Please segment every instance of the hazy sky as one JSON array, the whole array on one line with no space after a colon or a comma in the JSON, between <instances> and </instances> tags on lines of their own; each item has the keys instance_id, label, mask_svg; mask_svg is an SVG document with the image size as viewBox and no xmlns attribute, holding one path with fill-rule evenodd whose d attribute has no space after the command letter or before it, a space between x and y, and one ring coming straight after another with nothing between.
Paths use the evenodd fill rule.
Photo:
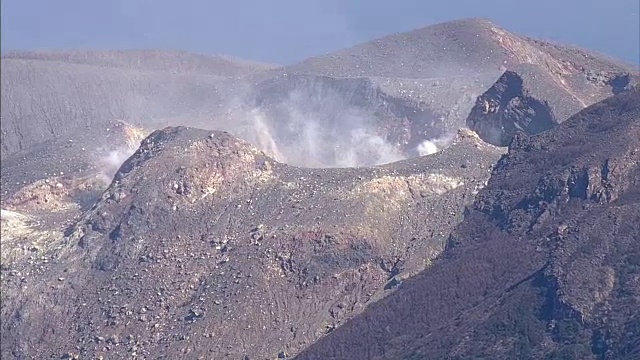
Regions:
<instances>
[{"instance_id":1,"label":"hazy sky","mask_svg":"<svg viewBox=\"0 0 640 360\"><path fill-rule=\"evenodd\" d=\"M183 0L179 1L159 0L2 0L2 37L1 42L2 50L72 48L122 49L139 48L175 49L203 53L226 54L249 59L286 64L396 32L405 31L443 21L471 17L485 17L516 33L582 46L638 64L640 56L640 0L543 0L529 1L505 0L341 0Z\"/></svg>"}]
</instances>

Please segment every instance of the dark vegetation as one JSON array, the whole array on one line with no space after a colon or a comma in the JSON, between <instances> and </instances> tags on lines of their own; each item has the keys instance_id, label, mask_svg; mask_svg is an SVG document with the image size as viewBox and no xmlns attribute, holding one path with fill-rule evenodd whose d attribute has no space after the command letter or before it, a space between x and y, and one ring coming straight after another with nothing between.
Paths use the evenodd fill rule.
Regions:
<instances>
[{"instance_id":1,"label":"dark vegetation","mask_svg":"<svg viewBox=\"0 0 640 360\"><path fill-rule=\"evenodd\" d=\"M363 313L308 349L297 359L514 359L636 359L640 353L639 319L640 268L637 263L640 246L640 196L640 92L625 92L588 108L552 130L530 137L521 133L512 141L508 153L498 163L486 188L482 190L449 240L449 248L431 268L402 284L397 292L371 306Z\"/></svg>"}]
</instances>

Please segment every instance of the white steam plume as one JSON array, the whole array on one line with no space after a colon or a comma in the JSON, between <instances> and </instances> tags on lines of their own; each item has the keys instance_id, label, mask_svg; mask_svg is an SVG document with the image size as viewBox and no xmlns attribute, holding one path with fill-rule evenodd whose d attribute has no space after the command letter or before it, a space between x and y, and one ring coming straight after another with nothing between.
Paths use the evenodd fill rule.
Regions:
<instances>
[{"instance_id":1,"label":"white steam plume","mask_svg":"<svg viewBox=\"0 0 640 360\"><path fill-rule=\"evenodd\" d=\"M106 185L109 185L122 164L132 155L134 154L136 150L128 147L121 148L109 151L107 154L102 156L98 158L97 164L100 169L100 173L98 175L99 179Z\"/></svg>"},{"instance_id":2,"label":"white steam plume","mask_svg":"<svg viewBox=\"0 0 640 360\"><path fill-rule=\"evenodd\" d=\"M454 139L455 135L451 134L446 135L436 139L426 140L419 144L416 149L420 156L430 155L435 153L449 146Z\"/></svg>"},{"instance_id":3,"label":"white steam plume","mask_svg":"<svg viewBox=\"0 0 640 360\"><path fill-rule=\"evenodd\" d=\"M405 158L399 144L393 144L381 135L373 114L348 104L336 93L326 88L322 91L306 92L294 91L283 101L272 106L268 112L258 108L231 114L229 124L241 124L228 129L233 134L253 144L281 162L304 167L345 167L372 166L401 160Z\"/></svg>"},{"instance_id":4,"label":"white steam plume","mask_svg":"<svg viewBox=\"0 0 640 360\"><path fill-rule=\"evenodd\" d=\"M418 145L417 150L420 156L430 155L435 153L439 150L436 144L430 140L426 140L422 142L422 143Z\"/></svg>"}]
</instances>

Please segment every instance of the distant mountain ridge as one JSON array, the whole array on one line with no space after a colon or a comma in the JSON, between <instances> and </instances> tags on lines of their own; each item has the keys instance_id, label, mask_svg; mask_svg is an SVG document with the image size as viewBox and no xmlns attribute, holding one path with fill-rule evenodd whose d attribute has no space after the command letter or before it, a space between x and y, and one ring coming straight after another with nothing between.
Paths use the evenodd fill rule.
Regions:
<instances>
[{"instance_id":1,"label":"distant mountain ridge","mask_svg":"<svg viewBox=\"0 0 640 360\"><path fill-rule=\"evenodd\" d=\"M31 60L52 61L99 66L132 69L158 71L166 71L176 73L194 73L206 75L225 76L243 76L253 72L277 68L280 65L275 65L245 60L224 55L206 55L178 51L156 50L75 50L70 51L56 50L48 51L12 51L1 54L3 59L14 59Z\"/></svg>"},{"instance_id":2,"label":"distant mountain ridge","mask_svg":"<svg viewBox=\"0 0 640 360\"><path fill-rule=\"evenodd\" d=\"M553 123L564 121L569 114L612 94L613 88L607 79L624 76L634 70L616 61L571 47L564 47L514 35L485 19L466 19L428 26L409 32L396 34L287 66L281 67L225 57L152 50L104 51L46 51L6 53L2 57L2 157L50 139L63 137L84 127L96 128L117 118L137 126L156 129L166 126L186 125L233 132L240 136L252 110L260 110L265 126L277 142L291 141L283 137L293 135L277 131L282 124L293 126L303 117L316 119L320 126L331 121L325 114L305 110L319 108L326 101L317 90L334 93L336 99L362 98L365 93L382 93L381 97L408 104L408 112L397 112L391 117L384 115L395 112L377 98L364 103L343 102L336 114L355 113L366 122L352 127L365 127L371 136L380 137L405 156L414 156L416 150L407 148L468 126L481 132L472 119L466 120L474 105L475 99L488 89L508 70L517 71L525 66L546 79L548 89L540 101L569 97L574 100L553 104ZM357 78L369 83L355 97L342 92L343 78ZM337 129L332 123L317 141L328 143L333 133L349 136L351 130ZM387 127L412 128L407 135L387 137ZM283 94L278 103L260 104L259 99L271 96L272 90ZM294 104L289 99L297 94L307 94L308 99ZM295 76L309 79L303 83L291 81ZM276 111L278 106L285 106L288 114ZM509 119L493 121L491 127L500 122L514 122ZM268 87L276 81L277 88ZM245 139L257 136L249 134Z\"/></svg>"},{"instance_id":3,"label":"distant mountain ridge","mask_svg":"<svg viewBox=\"0 0 640 360\"><path fill-rule=\"evenodd\" d=\"M547 67L553 72L561 72L564 68L573 67L577 69L600 68L605 71L639 72L638 68L615 59L571 46L555 44L513 34L485 18L470 18L436 24L410 31L390 35L362 44L305 60L285 68L288 72L324 75L339 77L368 76L416 78L427 78L456 75L472 72L506 69L521 63L529 63ZM390 58L396 59L392 62L384 61Z\"/></svg>"}]
</instances>

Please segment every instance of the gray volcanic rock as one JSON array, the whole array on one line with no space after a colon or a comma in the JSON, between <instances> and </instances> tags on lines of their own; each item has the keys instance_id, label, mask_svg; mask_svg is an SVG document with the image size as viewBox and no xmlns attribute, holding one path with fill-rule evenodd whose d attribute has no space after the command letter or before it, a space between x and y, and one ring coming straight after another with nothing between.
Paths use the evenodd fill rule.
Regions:
<instances>
[{"instance_id":1,"label":"gray volcanic rock","mask_svg":"<svg viewBox=\"0 0 640 360\"><path fill-rule=\"evenodd\" d=\"M424 344L413 337L416 322L428 318L428 331L443 333L424 340L426 349L446 358L452 341L461 343L453 354L470 354L483 344L499 344L487 354L500 356L518 339L486 340L480 330L466 344L450 321L477 302L489 312L504 298L499 290L509 276L519 281L540 267L540 254L530 252L532 245L513 249L501 234L512 226L501 224L496 232L478 213L502 214L501 199L467 210L468 220L451 239L453 257L462 259L434 270L438 275L427 292L411 291L412 305L404 303L405 288L412 288L412 276L430 266L463 216L464 205L471 204L503 150L486 143L470 130L457 130L468 124L486 139L492 128L507 129L494 144L504 145L516 128L532 133L548 129L550 135L569 114L633 84L634 73L624 64L579 50L515 36L484 20L463 20L391 36L288 67L275 69L224 58L151 51L101 52L12 53L2 58L2 159L1 356L6 357L148 357L233 359L295 355L328 333L340 331L342 324L374 303L397 292L398 306L383 316L369 354L386 349L395 354L387 339L415 350ZM597 201L632 194L631 190L611 191L609 182L626 163L618 161L601 168L602 186L593 185L596 167L552 177L553 183L590 184L586 192ZM529 218L556 188L540 188L535 201L516 211L509 223L537 231L548 215L540 211L541 225L530 225ZM523 174L536 181L548 162L532 155L511 176L491 189L510 188L510 178ZM516 136L510 158L554 148L553 142L537 145ZM566 286L573 308L599 312L600 303ZM569 161L588 144L579 142L560 149L552 161ZM482 99L494 99L507 113L478 113L485 101L473 102L491 87ZM521 328L508 322L518 310L538 306L516 301L508 309L506 334ZM347 336L332 351L342 355L360 348ZM497 238L464 251L468 239L495 234ZM605 132L606 128L582 124L573 134ZM518 299L540 299L536 289L523 287ZM137 150L110 179L120 156ZM496 273L498 286L494 283L483 278L486 268ZM610 292L599 283L594 287L601 298ZM166 125L198 125L202 130ZM139 138L158 128L140 145ZM473 319L460 324L475 329ZM621 141L617 132L606 141ZM471 311L471 316L484 317L484 313ZM564 339L552 338L553 347ZM448 287L463 283L463 290Z\"/></svg>"},{"instance_id":2,"label":"gray volcanic rock","mask_svg":"<svg viewBox=\"0 0 640 360\"><path fill-rule=\"evenodd\" d=\"M151 125L160 122L170 122L175 118L189 114L195 115L199 110L213 114L221 98L218 88L224 81L217 78L199 78L201 93L195 97L189 75L165 75L126 70L41 61L3 59L2 70L2 130L2 154L3 158L20 150L24 150L37 143L77 133L81 128L100 126L114 118L124 119L137 125ZM212 105L204 105L204 101L211 101Z\"/></svg>"},{"instance_id":3,"label":"gray volcanic rock","mask_svg":"<svg viewBox=\"0 0 640 360\"><path fill-rule=\"evenodd\" d=\"M343 50L308 59L286 68L290 73L322 75L340 77L362 77L369 76L382 77L423 78L444 77L492 70L498 72L505 59L504 51L495 40L492 30L495 25L485 19L465 19L433 25L408 32L391 35Z\"/></svg>"},{"instance_id":4,"label":"gray volcanic rock","mask_svg":"<svg viewBox=\"0 0 640 360\"><path fill-rule=\"evenodd\" d=\"M2 191L0 204L2 208L2 257L1 264L5 265L18 259L29 258L42 260L41 255L49 249L60 245L64 230L73 223L98 200L109 185L122 162L135 152L147 131L134 127L122 121L112 121L102 127L85 128L76 136L52 140L37 145L29 149L9 156L2 161Z\"/></svg>"},{"instance_id":5,"label":"gray volcanic rock","mask_svg":"<svg viewBox=\"0 0 640 360\"><path fill-rule=\"evenodd\" d=\"M339 78L311 75L293 75L285 73L260 83L253 89L249 107L237 114L231 113L226 130L254 144L282 162L305 167L341 167L378 165L425 154L419 148L426 141L436 144L440 148L445 147L461 126L475 98L495 80L495 76L458 77L449 79L351 78Z\"/></svg>"},{"instance_id":6,"label":"gray volcanic rock","mask_svg":"<svg viewBox=\"0 0 640 360\"><path fill-rule=\"evenodd\" d=\"M2 203L4 207L5 200L13 196L22 189L37 182L55 177L78 178L101 175L104 187L100 191L104 191L111 181L117 170L124 160L135 152L143 138L147 135L147 131L119 120L114 120L100 126L86 127L74 134L40 143L28 149L8 156L1 163L2 173Z\"/></svg>"},{"instance_id":7,"label":"gray volcanic rock","mask_svg":"<svg viewBox=\"0 0 640 360\"><path fill-rule=\"evenodd\" d=\"M638 76L634 76L630 73L619 72L594 74L590 72L584 74L559 77L539 66L523 64L506 71L494 85L478 98L466 121L468 127L476 131L483 140L498 146L507 146L517 131L534 134L550 129L594 101L603 99L614 93L632 89L637 83Z\"/></svg>"},{"instance_id":8,"label":"gray volcanic rock","mask_svg":"<svg viewBox=\"0 0 640 360\"><path fill-rule=\"evenodd\" d=\"M153 356L162 353L171 358L204 356L213 358L276 357L281 351L293 355L364 309L366 305L394 291L395 285L423 269L442 251L449 232L462 215L461 211L488 178L490 166L502 154L500 149L484 144L472 132L460 131L452 146L437 154L373 168L327 169L302 169L278 163L246 143L225 133L178 127L156 131L143 141L137 152L123 164L102 197L54 246L38 245L38 252L14 256L2 264L2 356L59 356L70 352L84 357ZM22 243L11 237L15 247L31 248L29 236L23 234ZM8 224L26 223L17 214L5 213Z\"/></svg>"},{"instance_id":9,"label":"gray volcanic rock","mask_svg":"<svg viewBox=\"0 0 640 360\"><path fill-rule=\"evenodd\" d=\"M403 283L395 293L371 306L363 313L313 345L296 359L463 359L480 358L503 359L636 359L640 353L638 340L640 277L638 263L640 249L640 91L628 91L591 106L549 131L533 136L519 132L510 145L508 153L497 163L487 186L480 192L449 240L447 250L429 269Z\"/></svg>"},{"instance_id":10,"label":"gray volcanic rock","mask_svg":"<svg viewBox=\"0 0 640 360\"><path fill-rule=\"evenodd\" d=\"M94 128L103 126L114 119L122 119L136 126L153 128L186 123L208 127L215 127L216 121L223 122L222 116L230 105L231 100L246 93L245 82L238 79L234 71L228 71L229 75L211 75L203 72L218 70L220 74L226 74L224 67L214 58L210 64L201 59L193 61L186 55L164 58L153 52L124 52L72 53L67 56L63 53L31 53L3 54L1 83L2 89L2 123L1 127L2 159L20 150L27 150L30 146L53 139L65 138L87 127Z\"/></svg>"}]
</instances>

